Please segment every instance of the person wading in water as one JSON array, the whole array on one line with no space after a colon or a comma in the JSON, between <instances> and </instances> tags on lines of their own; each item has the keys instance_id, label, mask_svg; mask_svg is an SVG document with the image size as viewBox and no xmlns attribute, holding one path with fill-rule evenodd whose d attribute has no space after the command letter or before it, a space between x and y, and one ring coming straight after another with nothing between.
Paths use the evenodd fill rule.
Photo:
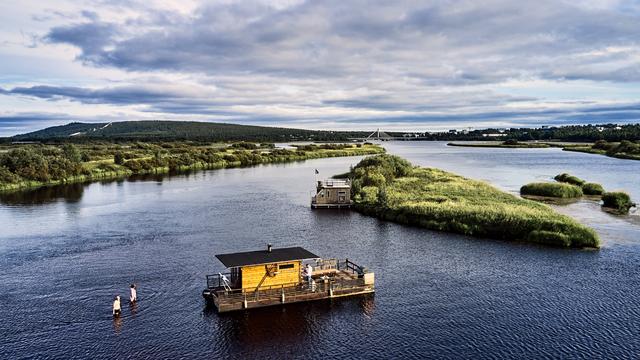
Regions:
<instances>
[{"instance_id":1,"label":"person wading in water","mask_svg":"<svg viewBox=\"0 0 640 360\"><path fill-rule=\"evenodd\" d=\"M130 287L130 302L135 303L133 302L137 302L137 293L136 286L135 284L131 284Z\"/></svg>"},{"instance_id":2,"label":"person wading in water","mask_svg":"<svg viewBox=\"0 0 640 360\"><path fill-rule=\"evenodd\" d=\"M121 313L120 296L116 296L114 301L113 304L113 308L112 312L114 317L119 317Z\"/></svg>"}]
</instances>

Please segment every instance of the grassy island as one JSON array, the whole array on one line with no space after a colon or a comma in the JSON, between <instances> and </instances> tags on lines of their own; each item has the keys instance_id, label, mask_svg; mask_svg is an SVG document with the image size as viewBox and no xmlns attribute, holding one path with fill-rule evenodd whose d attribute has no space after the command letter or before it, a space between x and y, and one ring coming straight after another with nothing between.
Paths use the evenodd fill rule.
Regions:
<instances>
[{"instance_id":1,"label":"grassy island","mask_svg":"<svg viewBox=\"0 0 640 360\"><path fill-rule=\"evenodd\" d=\"M572 198L577 198L583 196L583 192L581 188L572 184L564 183L538 182L527 184L521 187L520 192L523 195L537 196L559 198L567 199Z\"/></svg>"},{"instance_id":2,"label":"grassy island","mask_svg":"<svg viewBox=\"0 0 640 360\"><path fill-rule=\"evenodd\" d=\"M585 195L596 196L601 196L605 191L602 185L597 183L584 183L582 186L582 190Z\"/></svg>"},{"instance_id":3,"label":"grassy island","mask_svg":"<svg viewBox=\"0 0 640 360\"><path fill-rule=\"evenodd\" d=\"M301 146L291 150L276 148L272 143L254 143L242 142L229 145L216 143L184 142L142 142L120 143L94 142L75 144L61 144L45 145L41 144L11 145L0 149L0 191L7 192L60 184L122 178L135 174L153 174L202 169L215 169L331 157L366 155L384 153L384 149L378 146L369 144L314 144Z\"/></svg>"},{"instance_id":4,"label":"grassy island","mask_svg":"<svg viewBox=\"0 0 640 360\"><path fill-rule=\"evenodd\" d=\"M599 196L604 193L604 189L601 184L595 183L589 183L582 179L567 173L563 173L555 176L554 179L559 183L550 183L546 182L532 183L523 186L520 191L522 195L547 197L568 199L566 198L577 198L584 195L595 196Z\"/></svg>"},{"instance_id":5,"label":"grassy island","mask_svg":"<svg viewBox=\"0 0 640 360\"><path fill-rule=\"evenodd\" d=\"M549 198L567 199L580 197L584 195L602 198L602 209L620 215L627 214L631 208L637 205L631 201L630 196L624 192L606 192L602 185L597 183L590 183L572 175L566 173L562 173L553 178L559 183L549 183L545 182L528 184L521 187L520 191L522 195L531 199L546 201Z\"/></svg>"},{"instance_id":6,"label":"grassy island","mask_svg":"<svg viewBox=\"0 0 640 360\"><path fill-rule=\"evenodd\" d=\"M384 154L366 158L359 163L351 172L355 208L360 212L387 220L436 230L457 233L479 237L532 242L564 247L599 247L599 238L593 230L580 224L569 217L557 213L549 206L512 195L499 190L484 182L468 179L439 169L414 167L407 161L396 156Z\"/></svg>"},{"instance_id":7,"label":"grassy island","mask_svg":"<svg viewBox=\"0 0 640 360\"><path fill-rule=\"evenodd\" d=\"M510 139L505 141L485 141L451 142L446 145L451 146L485 148L552 148L562 148L562 150L602 155L623 159L640 160L640 141L623 140L619 142L608 142L604 140L599 140L594 143L572 143L553 141L544 142L532 141L526 141L522 142Z\"/></svg>"},{"instance_id":8,"label":"grassy island","mask_svg":"<svg viewBox=\"0 0 640 360\"><path fill-rule=\"evenodd\" d=\"M626 214L629 212L630 208L636 206L631 200L630 196L623 192L607 192L602 195L603 204L602 207L611 211L618 214Z\"/></svg>"}]
</instances>

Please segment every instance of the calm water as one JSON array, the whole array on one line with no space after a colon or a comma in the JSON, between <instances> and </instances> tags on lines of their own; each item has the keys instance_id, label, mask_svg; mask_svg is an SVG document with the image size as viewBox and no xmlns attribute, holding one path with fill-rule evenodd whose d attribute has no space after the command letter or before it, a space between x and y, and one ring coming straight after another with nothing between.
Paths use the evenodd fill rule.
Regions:
<instances>
[{"instance_id":1,"label":"calm water","mask_svg":"<svg viewBox=\"0 0 640 360\"><path fill-rule=\"evenodd\" d=\"M337 357L362 358L496 358L551 357L555 358L636 357L640 352L640 245L639 216L615 217L601 212L596 203L585 201L557 208L596 228L606 243L601 251L577 251L475 239L396 225L344 211L310 211L308 204L316 167L325 175L344 171L359 158L332 158L289 164L203 172L171 177L63 187L0 198L0 300L4 315L0 325L0 359L32 358L318 358ZM376 271L377 294L371 297L277 307L221 316L206 308L200 294L206 274L222 270L213 254L261 248L269 241L278 246L301 245L321 255L348 257ZM561 151L556 149L520 150L451 148L439 143L385 143L386 148L420 165L441 167L470 177L485 179L508 191L516 191L524 182L548 178L564 170L602 184L609 189L624 189L640 200L640 163ZM123 318L115 322L110 315L113 295L126 295L129 282L139 283L139 305L123 305Z\"/></svg>"}]
</instances>

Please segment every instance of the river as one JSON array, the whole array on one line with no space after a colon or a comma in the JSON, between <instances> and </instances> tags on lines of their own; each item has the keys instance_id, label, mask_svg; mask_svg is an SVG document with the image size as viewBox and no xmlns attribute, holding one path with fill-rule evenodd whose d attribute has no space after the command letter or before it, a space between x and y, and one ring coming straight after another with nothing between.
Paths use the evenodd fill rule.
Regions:
<instances>
[{"instance_id":1,"label":"river","mask_svg":"<svg viewBox=\"0 0 640 360\"><path fill-rule=\"evenodd\" d=\"M351 157L208 171L173 176L140 178L125 181L65 186L0 197L0 296L4 318L0 325L0 359L43 358L305 358L545 358L636 357L640 352L640 277L640 223L637 214L621 217L602 212L594 201L583 201L555 208L598 230L605 244L601 250L571 250L470 238L393 224L346 211L312 211L308 206L317 168L322 176L343 172L360 159ZM213 254L264 248L269 241L276 247L299 245L325 257L347 257L376 271L376 292L374 296L301 304L220 315L206 307L201 296L205 275L223 270ZM436 167L489 182L511 193L528 181L547 179L563 171L604 185L608 189L624 189L640 200L640 162L551 149L498 149L449 147L439 142L387 142L385 148L417 164ZM123 316L115 322L111 315L111 300L116 293L126 297L129 283L138 283L138 305L123 304Z\"/></svg>"}]
</instances>

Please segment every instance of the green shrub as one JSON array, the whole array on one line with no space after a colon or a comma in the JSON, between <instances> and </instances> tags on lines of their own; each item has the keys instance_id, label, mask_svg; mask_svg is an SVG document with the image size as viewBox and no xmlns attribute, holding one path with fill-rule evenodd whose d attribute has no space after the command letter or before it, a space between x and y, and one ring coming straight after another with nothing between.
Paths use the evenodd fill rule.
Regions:
<instances>
[{"instance_id":1,"label":"green shrub","mask_svg":"<svg viewBox=\"0 0 640 360\"><path fill-rule=\"evenodd\" d=\"M602 195L603 207L612 209L619 213L624 214L628 213L629 209L636 205L631 202L630 196L626 193L622 192L607 192Z\"/></svg>"},{"instance_id":2,"label":"green shrub","mask_svg":"<svg viewBox=\"0 0 640 360\"><path fill-rule=\"evenodd\" d=\"M243 142L238 142L240 143L235 143L231 145L232 148L239 149L245 149L250 150L257 149L259 146L257 144L253 143Z\"/></svg>"},{"instance_id":3,"label":"green shrub","mask_svg":"<svg viewBox=\"0 0 640 360\"><path fill-rule=\"evenodd\" d=\"M531 183L521 187L520 192L523 195L528 195L549 197L562 198L574 198L581 197L583 193L581 188L577 186L565 183L545 183Z\"/></svg>"},{"instance_id":4,"label":"green shrub","mask_svg":"<svg viewBox=\"0 0 640 360\"><path fill-rule=\"evenodd\" d=\"M601 184L595 183L586 183L582 185L582 190L585 195L601 195L604 193L604 189Z\"/></svg>"},{"instance_id":5,"label":"green shrub","mask_svg":"<svg viewBox=\"0 0 640 360\"><path fill-rule=\"evenodd\" d=\"M614 155L619 153L630 154L640 154L640 144L636 143L627 140L623 140L616 146L612 147L608 149L607 154L610 155Z\"/></svg>"},{"instance_id":6,"label":"green shrub","mask_svg":"<svg viewBox=\"0 0 640 360\"><path fill-rule=\"evenodd\" d=\"M65 159L66 157L69 161L78 163L82 161L82 155L81 153L75 145L71 144L64 144L62 147L63 152Z\"/></svg>"},{"instance_id":7,"label":"green shrub","mask_svg":"<svg viewBox=\"0 0 640 360\"><path fill-rule=\"evenodd\" d=\"M585 181L575 176L566 173L562 173L554 177L555 181L562 182L580 186L584 184L586 182Z\"/></svg>"},{"instance_id":8,"label":"green shrub","mask_svg":"<svg viewBox=\"0 0 640 360\"><path fill-rule=\"evenodd\" d=\"M615 146L615 144L608 143L607 141L603 140L597 140L592 147L593 149L606 150L608 150Z\"/></svg>"},{"instance_id":9,"label":"green shrub","mask_svg":"<svg viewBox=\"0 0 640 360\"><path fill-rule=\"evenodd\" d=\"M20 181L20 177L11 172L10 170L5 167L0 165L0 183L5 183L7 184L16 183Z\"/></svg>"},{"instance_id":10,"label":"green shrub","mask_svg":"<svg viewBox=\"0 0 640 360\"><path fill-rule=\"evenodd\" d=\"M118 165L123 165L124 163L124 157L122 153L118 151L113 155L114 157L114 163Z\"/></svg>"}]
</instances>

